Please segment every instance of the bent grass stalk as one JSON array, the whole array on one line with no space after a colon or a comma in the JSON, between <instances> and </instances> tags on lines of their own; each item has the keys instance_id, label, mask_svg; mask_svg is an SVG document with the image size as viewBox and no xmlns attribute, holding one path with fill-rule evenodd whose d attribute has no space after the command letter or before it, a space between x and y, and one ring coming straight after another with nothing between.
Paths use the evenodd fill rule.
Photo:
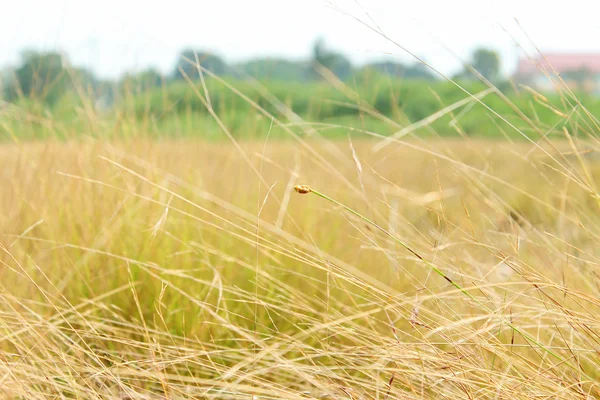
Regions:
<instances>
[{"instance_id":1,"label":"bent grass stalk","mask_svg":"<svg viewBox=\"0 0 600 400\"><path fill-rule=\"evenodd\" d=\"M297 185L293 187L298 194L307 194L312 193L328 201L341 207L366 222L380 231L404 248L424 263L436 273L447 281L461 292L487 311L493 314L493 310L476 298L470 293L449 277L436 266L432 263L425 259L401 240L383 228L373 221L358 212L334 199L314 189L307 185ZM540 348L563 363L567 364L570 368L577 369L572 365L567 360L548 348L529 334L521 330L508 320L504 319L504 322L515 332L519 334L528 341L532 343Z\"/></svg>"}]
</instances>

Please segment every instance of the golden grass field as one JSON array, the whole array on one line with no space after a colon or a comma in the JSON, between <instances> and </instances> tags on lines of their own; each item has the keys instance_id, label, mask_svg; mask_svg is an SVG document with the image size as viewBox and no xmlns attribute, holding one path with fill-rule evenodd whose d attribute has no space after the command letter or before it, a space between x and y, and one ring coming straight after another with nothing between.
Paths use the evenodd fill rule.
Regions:
<instances>
[{"instance_id":1,"label":"golden grass field","mask_svg":"<svg viewBox=\"0 0 600 400\"><path fill-rule=\"evenodd\" d=\"M419 140L412 138L375 151L376 139L231 142L210 143L199 140L95 140L30 142L0 145L0 243L2 251L0 321L0 394L7 399L181 399L185 398L474 399L600 399L600 349L599 200L600 162L581 150L595 147L593 141L568 140L512 143L505 140ZM304 183L357 212L313 194L299 195L292 188Z\"/></svg>"}]
</instances>

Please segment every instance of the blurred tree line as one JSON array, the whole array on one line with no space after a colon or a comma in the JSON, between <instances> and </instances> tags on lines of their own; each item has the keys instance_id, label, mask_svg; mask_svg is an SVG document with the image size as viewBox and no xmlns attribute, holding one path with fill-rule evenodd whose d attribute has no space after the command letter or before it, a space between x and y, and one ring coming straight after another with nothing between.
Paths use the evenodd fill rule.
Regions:
<instances>
[{"instance_id":1,"label":"blurred tree line","mask_svg":"<svg viewBox=\"0 0 600 400\"><path fill-rule=\"evenodd\" d=\"M251 77L260 80L288 82L303 82L324 80L323 71L328 71L342 80L357 82L369 76L386 76L408 80L434 81L440 79L425 65L419 62L409 65L393 61L373 62L358 68L354 66L346 56L327 47L323 39L319 39L314 43L311 60L292 60L277 58L258 58L235 64L228 65L224 59L214 53L201 50L185 49L181 52L171 73L166 75L153 68L133 73L126 73L117 81L104 81L95 77L91 71L81 68L73 68L65 55L55 52L26 51L22 54L20 64L13 69L6 69L0 73L0 96L9 101L27 101L31 99L38 100L47 105L55 105L67 94L86 94L90 98L94 98L102 105L109 106L126 94L134 95L152 88L188 79L195 80L199 78L198 64L215 75L243 80ZM480 48L475 50L470 64L490 81L495 82L500 79L500 58L494 50ZM465 66L465 70L454 76L455 79L478 80L469 68Z\"/></svg>"}]
</instances>

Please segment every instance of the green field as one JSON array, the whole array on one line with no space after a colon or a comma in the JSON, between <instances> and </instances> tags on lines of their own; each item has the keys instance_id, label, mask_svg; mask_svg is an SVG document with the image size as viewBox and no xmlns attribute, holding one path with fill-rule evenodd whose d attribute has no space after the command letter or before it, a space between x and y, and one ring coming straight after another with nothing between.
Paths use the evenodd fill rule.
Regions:
<instances>
[{"instance_id":1,"label":"green field","mask_svg":"<svg viewBox=\"0 0 600 400\"><path fill-rule=\"evenodd\" d=\"M486 90L481 84L458 88L450 83L391 82L301 85L228 81L208 77L207 83L173 85L126 95L115 107L101 112L86 95L67 96L51 107L25 99L5 106L0 121L0 205L1 295L0 392L6 398L33 399L243 399L430 399L434 398L509 399L588 399L600 397L599 374L600 291L599 256L600 221L597 101L568 93L546 96L524 89L491 89L480 101L471 97ZM302 195L293 190L300 183L317 191Z\"/></svg>"},{"instance_id":2,"label":"green field","mask_svg":"<svg viewBox=\"0 0 600 400\"><path fill-rule=\"evenodd\" d=\"M594 127L589 114L596 115L600 110L600 102L597 98L570 92L566 88L559 94L541 94L526 86L507 82L498 87L471 82L435 82L368 76L350 81L298 82L233 80L214 76L207 78L203 86L202 82L169 81L161 86L126 85L114 95L113 104L109 108L99 106L108 87L89 92L83 85L49 106L42 98L22 98L4 107L0 139L15 141L34 138L76 139L83 135L98 138L130 138L139 137L200 138L213 141L224 139L223 130L210 111L214 112L234 137L243 140L264 138L268 133L271 139L288 139L291 132L304 136L318 135L328 138L345 138L350 130L356 137L400 133L404 136L414 133L420 137L479 137L509 139L530 138L537 141L543 136L564 138L563 125L576 134L588 134ZM270 123L274 117L289 129Z\"/></svg>"}]
</instances>

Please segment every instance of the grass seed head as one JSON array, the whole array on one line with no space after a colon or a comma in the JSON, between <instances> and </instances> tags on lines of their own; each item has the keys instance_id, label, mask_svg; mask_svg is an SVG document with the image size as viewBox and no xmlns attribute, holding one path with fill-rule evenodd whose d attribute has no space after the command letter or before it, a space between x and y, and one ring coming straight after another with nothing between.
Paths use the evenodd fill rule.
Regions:
<instances>
[{"instance_id":1,"label":"grass seed head","mask_svg":"<svg viewBox=\"0 0 600 400\"><path fill-rule=\"evenodd\" d=\"M312 192L312 189L307 185L298 185L294 186L295 191L300 194L306 194Z\"/></svg>"}]
</instances>

